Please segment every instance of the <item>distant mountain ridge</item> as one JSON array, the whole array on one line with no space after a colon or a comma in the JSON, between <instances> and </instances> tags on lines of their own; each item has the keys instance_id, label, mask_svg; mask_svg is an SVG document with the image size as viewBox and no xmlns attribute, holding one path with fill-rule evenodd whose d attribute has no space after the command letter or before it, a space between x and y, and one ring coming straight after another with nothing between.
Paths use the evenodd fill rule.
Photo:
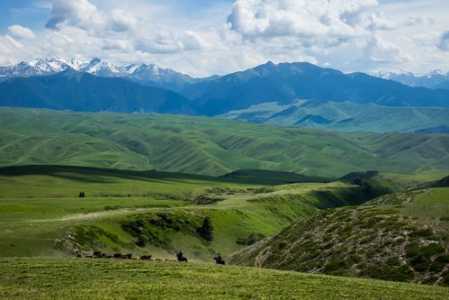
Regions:
<instances>
[{"instance_id":1,"label":"distant mountain ridge","mask_svg":"<svg viewBox=\"0 0 449 300\"><path fill-rule=\"evenodd\" d=\"M216 115L262 103L275 101L285 105L296 99L305 99L340 102L347 101L361 104L370 103L387 106L432 106L449 107L449 91L410 87L393 81L375 77L362 73L345 74L337 70L324 68L308 63L287 63L275 64L271 62L252 69L231 74L211 80L192 84L184 91L184 95L195 100L200 107L199 112L208 115Z\"/></svg>"},{"instance_id":2,"label":"distant mountain ridge","mask_svg":"<svg viewBox=\"0 0 449 300\"><path fill-rule=\"evenodd\" d=\"M165 113L196 114L208 116L219 116L245 110L272 102L287 108L275 112L269 119L288 126L315 127L334 129L344 129L350 126L359 127L357 119L370 120L375 123L358 130L384 130L415 131L446 126L448 117L443 116L441 121L440 112L422 112L420 108L449 108L449 90L438 90L419 87L412 87L390 80L380 78L361 73L346 74L340 71L328 68L324 68L308 63L285 63L275 64L271 62L246 70L222 76L199 79L153 65L139 64L118 65L97 59L85 61L75 59L68 61L53 59L47 59L1 68L0 73L4 78L0 82L0 105L84 111L155 112ZM416 116L426 122L427 126L416 126L405 119L407 125L392 129L388 122L394 122L385 115L383 119L377 113L391 113L398 115L399 109L393 111L393 107L406 108L412 118ZM328 106L339 116L335 118L329 113L318 113L311 106ZM309 105L305 107L298 107L293 104L299 99L307 99ZM245 118L241 116L237 118L257 123L262 116ZM53 84L60 84L64 89ZM81 77L85 80L74 80ZM153 88L146 90L144 86ZM379 106L373 110L373 105Z\"/></svg>"},{"instance_id":3,"label":"distant mountain ridge","mask_svg":"<svg viewBox=\"0 0 449 300\"><path fill-rule=\"evenodd\" d=\"M87 73L81 73L69 68L63 72L45 76L37 76L26 78L13 78L0 83L0 106L19 107L48 108L52 109L94 112L103 111L128 112L153 112L179 114L195 114L194 110L188 99L174 92L155 87L146 86L121 78L108 78L95 76Z\"/></svg>"},{"instance_id":4,"label":"distant mountain ridge","mask_svg":"<svg viewBox=\"0 0 449 300\"><path fill-rule=\"evenodd\" d=\"M95 57L91 60L73 59L69 60L57 59L40 59L27 62L22 62L16 65L8 66L0 66L0 80L3 79L22 77L27 77L47 75L53 75L71 69L82 72L101 77L117 77L129 79L144 84L174 90L176 91L182 89L185 85L201 80L169 69L161 68L154 64L114 64Z\"/></svg>"},{"instance_id":5,"label":"distant mountain ridge","mask_svg":"<svg viewBox=\"0 0 449 300\"><path fill-rule=\"evenodd\" d=\"M434 89L445 89L449 90L449 72L445 73L437 70L428 74L422 75L417 75L413 73L407 72L409 73L379 73L379 76L383 78L399 82L403 84L408 85L414 87L424 87Z\"/></svg>"}]
</instances>

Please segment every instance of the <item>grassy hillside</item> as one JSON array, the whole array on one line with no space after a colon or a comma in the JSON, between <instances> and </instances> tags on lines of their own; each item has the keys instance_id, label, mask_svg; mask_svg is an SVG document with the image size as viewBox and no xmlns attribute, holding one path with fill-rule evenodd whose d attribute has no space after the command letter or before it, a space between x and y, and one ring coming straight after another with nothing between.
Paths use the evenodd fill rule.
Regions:
<instances>
[{"instance_id":1,"label":"grassy hillside","mask_svg":"<svg viewBox=\"0 0 449 300\"><path fill-rule=\"evenodd\" d=\"M432 188L385 195L362 206L323 211L313 217L301 220L271 239L267 239L243 250L233 256L232 261L237 264L256 265L271 268L309 272L319 272L336 275L357 276L402 281L449 285L449 242L448 238L449 220L449 188Z\"/></svg>"},{"instance_id":2,"label":"grassy hillside","mask_svg":"<svg viewBox=\"0 0 449 300\"><path fill-rule=\"evenodd\" d=\"M255 125L215 119L145 114L79 113L1 108L0 113L0 165L47 164L72 165L148 170L153 169L167 171L213 175L223 175L239 169L260 169L295 172L311 176L338 177L353 171L377 170L390 173L443 175L449 168L449 135L383 134L340 134L307 129L278 128L269 126Z\"/></svg>"},{"instance_id":3,"label":"grassy hillside","mask_svg":"<svg viewBox=\"0 0 449 300\"><path fill-rule=\"evenodd\" d=\"M175 251L181 249L193 260L210 260L213 254L217 252L227 255L260 239L277 233L296 219L310 214L321 208L359 203L367 199L365 190L349 183L336 182L330 183L299 183L284 185L273 185L269 182L280 184L283 180L300 181L308 178L292 174L263 172L264 183L254 182L254 171L239 172L243 177L238 178L234 176L219 178L171 173L109 170L73 167L29 166L0 169L0 256L30 256L87 255L97 250L112 254L118 252L130 252L140 256L149 253L159 257L172 257ZM213 225L213 240L207 240L198 232L207 216ZM82 191L85 197L78 197Z\"/></svg>"},{"instance_id":4,"label":"grassy hillside","mask_svg":"<svg viewBox=\"0 0 449 300\"><path fill-rule=\"evenodd\" d=\"M443 128L449 125L449 109L445 108L407 107L396 107L382 106L374 104L360 104L348 102L331 102L309 101L302 100L289 104L281 104L274 102L264 103L241 110L228 112L221 117L230 119L283 126L298 127L317 128L350 132L364 131L367 132L413 132L422 130L425 131L434 128Z\"/></svg>"},{"instance_id":5,"label":"grassy hillside","mask_svg":"<svg viewBox=\"0 0 449 300\"><path fill-rule=\"evenodd\" d=\"M444 288L369 280L342 278L336 277L236 267L218 267L204 264L182 264L170 262L108 261L100 260L0 259L0 298L5 299L133 299L139 298L164 299L239 299L392 299L396 300L405 299L448 299L449 290Z\"/></svg>"}]
</instances>

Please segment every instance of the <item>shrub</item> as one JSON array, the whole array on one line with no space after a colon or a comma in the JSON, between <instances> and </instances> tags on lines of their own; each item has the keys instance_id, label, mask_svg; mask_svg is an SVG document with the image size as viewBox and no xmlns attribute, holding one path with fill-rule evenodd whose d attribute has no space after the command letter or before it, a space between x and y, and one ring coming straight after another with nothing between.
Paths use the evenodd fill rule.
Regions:
<instances>
[{"instance_id":1,"label":"shrub","mask_svg":"<svg viewBox=\"0 0 449 300\"><path fill-rule=\"evenodd\" d=\"M248 246L252 245L261 240L265 238L266 237L262 234L258 233L252 233L247 236L248 237L242 238L238 238L236 242L239 245L243 245Z\"/></svg>"},{"instance_id":2,"label":"shrub","mask_svg":"<svg viewBox=\"0 0 449 300\"><path fill-rule=\"evenodd\" d=\"M209 242L213 240L213 226L209 217L205 217L204 219L201 227L197 229L197 232L200 237Z\"/></svg>"}]
</instances>

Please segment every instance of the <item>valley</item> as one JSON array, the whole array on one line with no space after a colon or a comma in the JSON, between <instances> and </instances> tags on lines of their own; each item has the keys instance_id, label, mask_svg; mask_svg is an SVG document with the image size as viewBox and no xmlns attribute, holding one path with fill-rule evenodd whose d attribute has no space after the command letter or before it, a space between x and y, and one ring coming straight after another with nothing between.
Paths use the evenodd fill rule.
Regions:
<instances>
[{"instance_id":1,"label":"valley","mask_svg":"<svg viewBox=\"0 0 449 300\"><path fill-rule=\"evenodd\" d=\"M127 300L154 299L181 300L214 299L345 300L449 300L449 19L449 1L437 0L218 0L138 0L116 1L94 0L0 0L0 300Z\"/></svg>"}]
</instances>

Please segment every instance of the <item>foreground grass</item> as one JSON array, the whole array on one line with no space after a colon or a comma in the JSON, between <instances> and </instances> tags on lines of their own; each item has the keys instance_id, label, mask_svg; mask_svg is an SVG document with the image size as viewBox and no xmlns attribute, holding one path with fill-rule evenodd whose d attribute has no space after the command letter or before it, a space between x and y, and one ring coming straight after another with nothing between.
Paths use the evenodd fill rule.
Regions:
<instances>
[{"instance_id":1,"label":"foreground grass","mask_svg":"<svg viewBox=\"0 0 449 300\"><path fill-rule=\"evenodd\" d=\"M436 287L326 276L237 267L219 267L203 264L180 264L173 262L151 262L94 260L15 259L0 259L0 299L7 299L201 299L396 299L449 299L449 289Z\"/></svg>"}]
</instances>

